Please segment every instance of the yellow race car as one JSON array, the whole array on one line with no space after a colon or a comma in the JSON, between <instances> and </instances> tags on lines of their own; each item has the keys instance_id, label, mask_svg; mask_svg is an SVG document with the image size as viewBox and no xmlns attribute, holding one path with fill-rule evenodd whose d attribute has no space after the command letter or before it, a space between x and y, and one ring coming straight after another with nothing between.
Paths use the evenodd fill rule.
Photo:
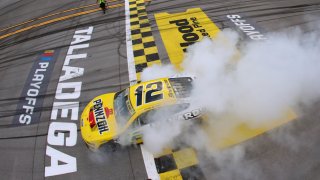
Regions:
<instances>
[{"instance_id":1,"label":"yellow race car","mask_svg":"<svg viewBox=\"0 0 320 180\"><path fill-rule=\"evenodd\" d=\"M90 149L95 150L99 148L103 144L115 143L120 135L126 134L132 143L142 143L142 134L141 132L145 125L150 125L150 120L149 115L160 109L170 109L170 112L176 115L173 119L177 118L185 120L194 119L200 117L201 113L201 109L196 109L190 110L188 100L187 100L191 92L193 77L177 77L173 78L163 78L139 83L131 86L119 92L104 94L94 98L85 108L81 116L81 134L85 142Z\"/></svg>"}]
</instances>

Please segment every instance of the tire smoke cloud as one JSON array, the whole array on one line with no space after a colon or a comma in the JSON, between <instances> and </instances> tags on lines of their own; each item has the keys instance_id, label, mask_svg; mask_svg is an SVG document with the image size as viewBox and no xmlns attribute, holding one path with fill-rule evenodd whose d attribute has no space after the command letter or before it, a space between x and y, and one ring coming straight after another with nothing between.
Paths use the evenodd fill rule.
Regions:
<instances>
[{"instance_id":1,"label":"tire smoke cloud","mask_svg":"<svg viewBox=\"0 0 320 180\"><path fill-rule=\"evenodd\" d=\"M280 119L288 118L288 113L293 111L297 117L303 116L301 107L310 107L320 99L320 35L316 32L305 34L296 27L285 32L270 33L267 40L261 41L240 42L238 34L230 30L224 30L214 39L205 39L189 47L182 64L183 72L178 72L172 65L156 65L145 69L142 73L142 81L164 77L169 77L178 73L196 75L192 95L193 105L204 107L209 115L205 130L191 122L186 125L170 123L166 123L161 115L153 118L160 122L144 132L144 143L149 150L157 154L163 149L176 147L178 142L191 146L198 150L207 159L201 164L206 164L209 159L215 163L215 174L211 176L220 179L259 179L262 172L256 162L249 161L246 157L250 142L222 150L210 142L221 139L240 125L245 124L251 128L266 127ZM290 134L277 133L268 140L276 140L278 144L283 140L290 140L290 148L296 149L300 147L299 142L295 142Z\"/></svg>"}]
</instances>

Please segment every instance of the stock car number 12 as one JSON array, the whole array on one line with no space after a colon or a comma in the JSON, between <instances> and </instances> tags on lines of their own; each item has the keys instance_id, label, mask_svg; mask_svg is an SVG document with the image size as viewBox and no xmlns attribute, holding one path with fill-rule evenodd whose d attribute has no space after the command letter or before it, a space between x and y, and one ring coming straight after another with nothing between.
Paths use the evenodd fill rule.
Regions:
<instances>
[{"instance_id":1,"label":"stock car number 12","mask_svg":"<svg viewBox=\"0 0 320 180\"><path fill-rule=\"evenodd\" d=\"M163 85L161 81L157 81L159 82L155 82L145 85L145 88L144 85L138 86L136 90L135 89L136 102L136 106L138 106L142 105L143 98L145 100L145 104L155 101L163 99L163 92L162 94ZM144 92L145 90L145 94Z\"/></svg>"}]
</instances>

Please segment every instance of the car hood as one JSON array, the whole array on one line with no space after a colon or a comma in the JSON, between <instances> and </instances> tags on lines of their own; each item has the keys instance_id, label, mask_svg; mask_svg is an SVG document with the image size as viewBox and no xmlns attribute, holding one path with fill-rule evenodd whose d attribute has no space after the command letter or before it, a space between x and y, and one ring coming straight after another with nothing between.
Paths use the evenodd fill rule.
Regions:
<instances>
[{"instance_id":1,"label":"car hood","mask_svg":"<svg viewBox=\"0 0 320 180\"><path fill-rule=\"evenodd\" d=\"M84 140L88 142L102 141L106 142L113 139L117 134L117 124L115 118L114 108L113 106L115 93L107 93L109 94L104 94L97 97L92 100L88 104L85 108L81 116L81 133Z\"/></svg>"}]
</instances>

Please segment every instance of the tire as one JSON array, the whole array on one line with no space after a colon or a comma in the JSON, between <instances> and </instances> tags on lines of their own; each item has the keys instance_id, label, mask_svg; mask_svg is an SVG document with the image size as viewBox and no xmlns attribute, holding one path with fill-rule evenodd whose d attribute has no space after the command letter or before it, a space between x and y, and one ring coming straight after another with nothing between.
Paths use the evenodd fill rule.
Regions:
<instances>
[{"instance_id":1,"label":"tire","mask_svg":"<svg viewBox=\"0 0 320 180\"><path fill-rule=\"evenodd\" d=\"M116 151L120 148L120 144L117 143L112 140L113 141L110 141L106 143L101 145L99 148L100 151L105 152L111 153Z\"/></svg>"}]
</instances>

